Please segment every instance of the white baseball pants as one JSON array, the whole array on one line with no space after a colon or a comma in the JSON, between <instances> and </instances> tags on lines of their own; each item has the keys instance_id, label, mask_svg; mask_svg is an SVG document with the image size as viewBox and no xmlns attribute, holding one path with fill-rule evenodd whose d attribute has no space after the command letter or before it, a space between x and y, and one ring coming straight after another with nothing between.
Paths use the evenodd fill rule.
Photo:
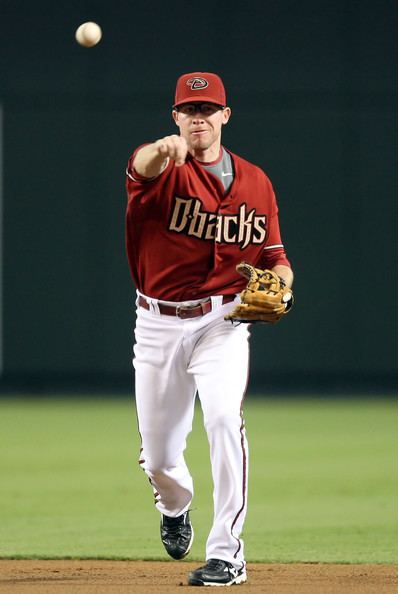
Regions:
<instances>
[{"instance_id":1,"label":"white baseball pants","mask_svg":"<svg viewBox=\"0 0 398 594\"><path fill-rule=\"evenodd\" d=\"M191 319L184 319L160 314L157 300L146 298L151 307L150 311L138 306L135 332L134 361L136 380L136 403L141 445L140 464L149 478L154 490L157 510L167 516L176 517L189 509L194 493L192 478L184 458L187 437L192 428L196 391L199 396L209 443L213 482L214 515L213 524L206 545L206 559L215 558L227 561L240 568L244 562L243 542L240 538L247 507L248 449L242 412L242 404L248 378L249 332L247 323L235 326L224 320L224 315L234 307L234 302L222 305L222 297L212 297L213 310L206 315Z\"/></svg>"}]
</instances>

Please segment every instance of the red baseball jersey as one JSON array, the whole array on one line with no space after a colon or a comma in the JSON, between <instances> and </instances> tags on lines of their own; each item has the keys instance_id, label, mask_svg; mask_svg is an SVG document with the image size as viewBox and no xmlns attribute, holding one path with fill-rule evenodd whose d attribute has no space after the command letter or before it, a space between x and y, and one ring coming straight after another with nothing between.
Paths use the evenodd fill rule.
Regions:
<instances>
[{"instance_id":1,"label":"red baseball jersey","mask_svg":"<svg viewBox=\"0 0 398 594\"><path fill-rule=\"evenodd\" d=\"M126 184L128 199L126 218L126 245L129 264L134 283L140 292L150 297L168 301L181 301L205 298L212 295L231 294L239 292L246 286L247 280L237 273L235 267L242 260L263 268L271 268L277 264L290 265L285 254L280 234L276 198L270 181L261 169L229 151L233 163L234 179L230 189L226 193L220 180L206 169L189 154L184 165L178 168L171 159L166 169L154 180L142 179L134 172L133 161L138 148L128 161Z\"/></svg>"}]
</instances>

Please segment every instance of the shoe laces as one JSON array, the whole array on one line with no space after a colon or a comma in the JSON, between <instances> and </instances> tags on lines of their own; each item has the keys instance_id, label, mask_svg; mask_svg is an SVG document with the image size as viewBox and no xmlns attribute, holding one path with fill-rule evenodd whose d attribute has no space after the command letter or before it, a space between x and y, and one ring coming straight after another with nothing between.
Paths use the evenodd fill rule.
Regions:
<instances>
[{"instance_id":1,"label":"shoe laces","mask_svg":"<svg viewBox=\"0 0 398 594\"><path fill-rule=\"evenodd\" d=\"M225 566L224 565L228 566L228 563L224 561L216 559L209 559L207 562L207 567L212 570L216 570L220 569Z\"/></svg>"},{"instance_id":2,"label":"shoe laces","mask_svg":"<svg viewBox=\"0 0 398 594\"><path fill-rule=\"evenodd\" d=\"M167 529L168 534L171 536L177 536L179 533L181 528L184 524L185 516L181 517L183 518L173 518L165 517L163 521L163 527Z\"/></svg>"}]
</instances>

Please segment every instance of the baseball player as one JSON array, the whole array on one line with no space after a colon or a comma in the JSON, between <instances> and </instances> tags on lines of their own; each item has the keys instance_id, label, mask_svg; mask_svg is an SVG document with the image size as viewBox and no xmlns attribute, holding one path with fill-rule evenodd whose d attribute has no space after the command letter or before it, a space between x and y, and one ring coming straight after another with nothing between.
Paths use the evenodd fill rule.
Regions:
<instances>
[{"instance_id":1,"label":"baseball player","mask_svg":"<svg viewBox=\"0 0 398 594\"><path fill-rule=\"evenodd\" d=\"M136 408L141 439L140 465L147 475L153 488L156 507L160 513L161 540L168 554L175 559L185 558L191 547L194 535L189 512L194 493L193 480L184 458L187 437L192 427L195 397L199 397L209 444L214 490L214 520L206 545L206 564L189 574L188 585L228 586L245 582L247 578L243 542L240 537L247 509L248 451L243 414L243 402L248 376L248 353L249 325L232 323L224 318L240 303L240 294L247 282L236 272L236 265L243 261L271 270L285 287L291 287L293 275L281 240L276 199L269 179L261 169L229 151L221 143L222 128L231 117L222 80L214 73L194 72L179 76L171 115L179 132L138 147L128 161L126 183L128 199L126 218L126 241L129 264L137 292L137 313L134 354Z\"/></svg>"}]
</instances>

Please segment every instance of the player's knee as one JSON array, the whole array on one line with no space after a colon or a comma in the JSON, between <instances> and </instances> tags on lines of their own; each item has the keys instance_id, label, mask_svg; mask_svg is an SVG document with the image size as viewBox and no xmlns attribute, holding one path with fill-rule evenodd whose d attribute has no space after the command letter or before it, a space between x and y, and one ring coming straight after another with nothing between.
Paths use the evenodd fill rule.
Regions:
<instances>
[{"instance_id":1,"label":"player's knee","mask_svg":"<svg viewBox=\"0 0 398 594\"><path fill-rule=\"evenodd\" d=\"M239 428L241 427L243 422L241 414L228 411L229 412L222 411L218 411L209 414L205 416L204 421L205 427L207 431L222 430L229 430Z\"/></svg>"},{"instance_id":2,"label":"player's knee","mask_svg":"<svg viewBox=\"0 0 398 594\"><path fill-rule=\"evenodd\" d=\"M167 475L164 470L165 469L157 468L152 468L154 467L145 469L145 471L148 476L151 480L153 482L156 484L162 483L166 481L167 481Z\"/></svg>"},{"instance_id":3,"label":"player's knee","mask_svg":"<svg viewBox=\"0 0 398 594\"><path fill-rule=\"evenodd\" d=\"M161 451L155 455L146 457L145 462L141 466L144 470L151 478L158 479L165 476L168 476L173 473L178 466L178 462L175 458L171 459L167 456Z\"/></svg>"},{"instance_id":4,"label":"player's knee","mask_svg":"<svg viewBox=\"0 0 398 594\"><path fill-rule=\"evenodd\" d=\"M140 464L141 468L152 478L158 477L162 476L167 473L167 464L165 460L159 458L156 460L147 460L142 464Z\"/></svg>"}]
</instances>

